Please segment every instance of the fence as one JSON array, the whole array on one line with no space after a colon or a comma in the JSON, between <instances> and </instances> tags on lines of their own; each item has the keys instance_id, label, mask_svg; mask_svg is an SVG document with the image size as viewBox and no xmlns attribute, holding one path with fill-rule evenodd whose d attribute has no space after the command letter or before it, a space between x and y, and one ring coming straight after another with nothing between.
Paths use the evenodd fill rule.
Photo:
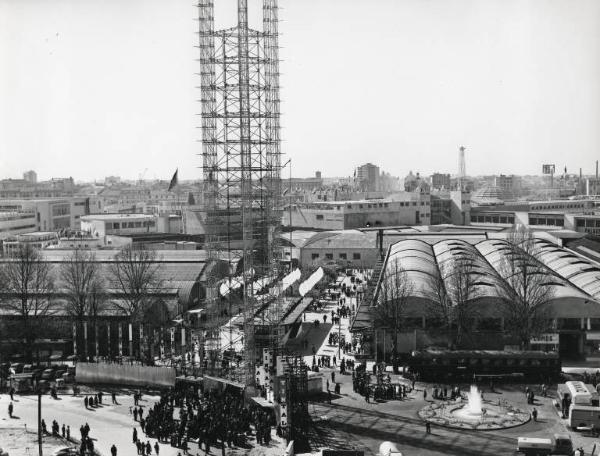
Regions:
<instances>
[{"instance_id":1,"label":"fence","mask_svg":"<svg viewBox=\"0 0 600 456\"><path fill-rule=\"evenodd\" d=\"M76 382L82 383L101 384L133 385L138 386L151 386L170 387L175 385L175 381L176 373L174 368L135 365L128 365L97 363L85 363L79 362L76 366L76 372L75 376Z\"/></svg>"}]
</instances>

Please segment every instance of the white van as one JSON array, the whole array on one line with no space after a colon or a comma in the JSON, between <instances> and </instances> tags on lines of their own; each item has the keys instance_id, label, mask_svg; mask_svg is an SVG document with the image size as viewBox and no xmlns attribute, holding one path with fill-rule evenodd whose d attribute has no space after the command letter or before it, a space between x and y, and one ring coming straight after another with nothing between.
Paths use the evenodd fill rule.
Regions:
<instances>
[{"instance_id":1,"label":"white van","mask_svg":"<svg viewBox=\"0 0 600 456\"><path fill-rule=\"evenodd\" d=\"M525 454L527 456L544 456L552 454L561 455L571 455L573 451L573 446L570 436L566 434L556 434L551 438L518 437L517 441L517 452Z\"/></svg>"}]
</instances>

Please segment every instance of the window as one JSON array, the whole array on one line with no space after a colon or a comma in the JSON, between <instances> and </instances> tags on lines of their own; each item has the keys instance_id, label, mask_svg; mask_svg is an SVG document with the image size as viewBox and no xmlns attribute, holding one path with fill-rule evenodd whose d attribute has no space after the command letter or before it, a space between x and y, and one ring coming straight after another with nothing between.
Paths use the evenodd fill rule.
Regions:
<instances>
[{"instance_id":1,"label":"window","mask_svg":"<svg viewBox=\"0 0 600 456\"><path fill-rule=\"evenodd\" d=\"M352 205L348 204L346 207L349 209L352 209Z\"/></svg>"},{"instance_id":2,"label":"window","mask_svg":"<svg viewBox=\"0 0 600 456\"><path fill-rule=\"evenodd\" d=\"M324 218L325 217L321 214L317 214L316 217L317 220L323 220Z\"/></svg>"},{"instance_id":3,"label":"window","mask_svg":"<svg viewBox=\"0 0 600 456\"><path fill-rule=\"evenodd\" d=\"M329 260L333 260L333 253L326 253L325 256L326 259Z\"/></svg>"},{"instance_id":4,"label":"window","mask_svg":"<svg viewBox=\"0 0 600 456\"><path fill-rule=\"evenodd\" d=\"M120 224L118 223L113 223L113 229L118 229L120 228Z\"/></svg>"},{"instance_id":5,"label":"window","mask_svg":"<svg viewBox=\"0 0 600 456\"><path fill-rule=\"evenodd\" d=\"M317 253L312 253L311 257L313 261L314 260L315 260L319 258L319 254Z\"/></svg>"},{"instance_id":6,"label":"window","mask_svg":"<svg viewBox=\"0 0 600 456\"><path fill-rule=\"evenodd\" d=\"M340 253L339 256L340 259L346 260L347 258L347 254L345 253Z\"/></svg>"},{"instance_id":7,"label":"window","mask_svg":"<svg viewBox=\"0 0 600 456\"><path fill-rule=\"evenodd\" d=\"M359 253L353 253L353 259L356 260L360 260L361 258L361 254Z\"/></svg>"}]
</instances>

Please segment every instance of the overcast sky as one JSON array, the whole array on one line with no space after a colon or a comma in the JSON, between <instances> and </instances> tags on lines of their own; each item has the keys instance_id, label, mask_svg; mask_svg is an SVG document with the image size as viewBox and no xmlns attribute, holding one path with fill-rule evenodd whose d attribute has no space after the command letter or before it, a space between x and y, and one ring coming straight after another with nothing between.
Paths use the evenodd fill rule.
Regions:
<instances>
[{"instance_id":1,"label":"overcast sky","mask_svg":"<svg viewBox=\"0 0 600 456\"><path fill-rule=\"evenodd\" d=\"M457 173L458 146L466 146L467 174L540 173L542 163L556 163L557 169L593 173L595 160L600 158L600 0L282 0L281 44L283 152L292 157L294 176L311 176L317 169L330 176L349 176L356 165L369 161L400 177L412 170L427 174L435 171ZM168 179L177 166L183 180L201 176L199 116L196 42L196 11L191 0L0 0L0 177L19 177L27 168L37 170L40 179L71 175L77 180L99 178L109 175ZM215 0L217 27L233 26L235 19L235 0ZM256 1L250 0L252 25L256 24L261 12Z\"/></svg>"}]
</instances>

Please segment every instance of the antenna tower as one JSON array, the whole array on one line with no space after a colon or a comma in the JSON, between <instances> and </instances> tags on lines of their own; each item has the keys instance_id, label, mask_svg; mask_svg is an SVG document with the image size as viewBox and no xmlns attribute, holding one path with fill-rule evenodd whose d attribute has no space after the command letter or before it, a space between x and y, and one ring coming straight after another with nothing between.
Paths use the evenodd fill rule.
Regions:
<instances>
[{"instance_id":1,"label":"antenna tower","mask_svg":"<svg viewBox=\"0 0 600 456\"><path fill-rule=\"evenodd\" d=\"M460 146L459 150L458 179L458 189L461 190L463 189L463 181L466 176L465 152L465 148L464 146Z\"/></svg>"},{"instance_id":2,"label":"antenna tower","mask_svg":"<svg viewBox=\"0 0 600 456\"><path fill-rule=\"evenodd\" d=\"M203 194L203 211L207 265L205 269L206 295L204 304L205 314L200 320L199 336L203 369L207 374L239 381L251 387L254 383L255 366L262 353L262 348L272 348L280 340L279 327L281 304L277 296L273 302L255 294L262 285L279 277L279 257L280 243L278 233L281 222L281 175L278 32L278 0L263 0L263 30L252 30L248 25L248 1L237 1L237 26L214 31L214 0L199 0L199 36L202 120Z\"/></svg>"}]
</instances>

